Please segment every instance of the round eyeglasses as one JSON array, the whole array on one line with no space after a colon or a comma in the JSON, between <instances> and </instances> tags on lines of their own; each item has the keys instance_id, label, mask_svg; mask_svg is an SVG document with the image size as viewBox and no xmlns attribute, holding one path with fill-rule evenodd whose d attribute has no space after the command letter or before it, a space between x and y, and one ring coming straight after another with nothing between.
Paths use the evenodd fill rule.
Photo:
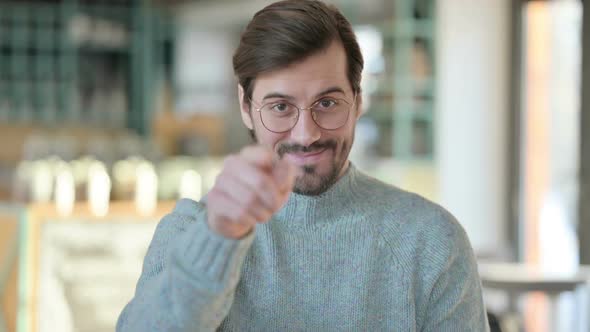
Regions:
<instances>
[{"instance_id":1,"label":"round eyeglasses","mask_svg":"<svg viewBox=\"0 0 590 332\"><path fill-rule=\"evenodd\" d=\"M328 97L321 98L315 102L308 108L300 108L293 104L285 101L280 101L270 102L260 107L255 109L260 115L261 122L267 130L276 133L284 133L294 128L299 118L300 112L308 109L311 113L313 121L321 128L325 130L335 130L344 126L348 119L350 111L357 95L351 103L343 99Z\"/></svg>"}]
</instances>

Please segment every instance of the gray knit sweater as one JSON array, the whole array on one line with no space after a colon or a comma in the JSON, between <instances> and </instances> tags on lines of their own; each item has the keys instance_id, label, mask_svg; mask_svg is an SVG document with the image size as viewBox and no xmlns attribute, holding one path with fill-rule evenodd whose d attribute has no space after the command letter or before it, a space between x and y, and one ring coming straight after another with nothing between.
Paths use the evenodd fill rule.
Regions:
<instances>
[{"instance_id":1,"label":"gray knit sweater","mask_svg":"<svg viewBox=\"0 0 590 332\"><path fill-rule=\"evenodd\" d=\"M365 175L351 165L345 174L331 189L316 198L292 193L287 203L267 224L258 225L255 231L240 240L227 239L208 230L205 204L187 200L179 201L174 211L160 222L147 252L135 295L119 317L116 331L408 331L487 331L488 327L475 259L465 232L452 216L442 208L418 196L385 184Z\"/></svg>"}]
</instances>

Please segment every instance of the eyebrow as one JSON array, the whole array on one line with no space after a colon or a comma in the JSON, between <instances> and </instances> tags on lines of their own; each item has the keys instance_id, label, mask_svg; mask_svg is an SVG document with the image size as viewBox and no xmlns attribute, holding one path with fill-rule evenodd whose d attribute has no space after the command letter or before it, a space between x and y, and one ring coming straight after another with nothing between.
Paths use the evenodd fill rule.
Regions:
<instances>
[{"instance_id":1,"label":"eyebrow","mask_svg":"<svg viewBox=\"0 0 590 332\"><path fill-rule=\"evenodd\" d=\"M290 95L280 93L276 92L272 92L267 94L266 94L262 100L277 98L286 99L291 101L295 100L295 97ZM322 91L315 96L314 99L317 99L324 95L332 93L338 93L345 94L344 90L342 88L335 86L333 86Z\"/></svg>"},{"instance_id":2,"label":"eyebrow","mask_svg":"<svg viewBox=\"0 0 590 332\"><path fill-rule=\"evenodd\" d=\"M316 95L313 99L317 99L324 95L332 93L340 93L344 95L345 93L343 89L337 86L334 86L324 90Z\"/></svg>"},{"instance_id":3,"label":"eyebrow","mask_svg":"<svg viewBox=\"0 0 590 332\"><path fill-rule=\"evenodd\" d=\"M295 97L288 95L276 92L271 92L273 93L266 94L262 100L264 100L263 101L267 99L278 98L284 99L291 100L291 101L295 99Z\"/></svg>"}]
</instances>

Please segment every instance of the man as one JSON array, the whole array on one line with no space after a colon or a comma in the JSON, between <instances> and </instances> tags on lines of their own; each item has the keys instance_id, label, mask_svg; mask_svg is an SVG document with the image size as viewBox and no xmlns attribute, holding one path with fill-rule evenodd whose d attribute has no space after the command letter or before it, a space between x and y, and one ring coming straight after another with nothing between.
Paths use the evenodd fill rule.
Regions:
<instances>
[{"instance_id":1,"label":"man","mask_svg":"<svg viewBox=\"0 0 590 332\"><path fill-rule=\"evenodd\" d=\"M420 197L380 182L358 171L348 160L362 103L360 84L363 60L351 26L336 8L316 1L288 0L272 4L257 13L244 31L233 61L238 87L241 117L258 144L227 158L221 173L204 202L180 201L174 211L160 222L148 251L135 296L122 313L117 326L118 331L278 331L283 330L328 331L488 331L475 259L464 231L451 215L442 208Z\"/></svg>"}]
</instances>

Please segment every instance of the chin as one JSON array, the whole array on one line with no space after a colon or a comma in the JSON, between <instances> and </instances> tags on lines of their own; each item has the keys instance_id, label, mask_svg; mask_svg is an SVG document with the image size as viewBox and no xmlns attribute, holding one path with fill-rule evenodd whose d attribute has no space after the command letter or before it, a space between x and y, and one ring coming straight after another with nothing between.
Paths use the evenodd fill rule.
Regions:
<instances>
[{"instance_id":1,"label":"chin","mask_svg":"<svg viewBox=\"0 0 590 332\"><path fill-rule=\"evenodd\" d=\"M338 176L340 172L340 168L334 165L328 170L324 172L320 172L318 169L319 165L306 165L299 168L300 172L296 179L293 191L298 194L309 196L316 196L321 194L328 190L338 179Z\"/></svg>"},{"instance_id":2,"label":"chin","mask_svg":"<svg viewBox=\"0 0 590 332\"><path fill-rule=\"evenodd\" d=\"M301 185L296 184L293 190L293 192L300 195L309 196L318 196L322 194L327 191L330 187L320 186L311 186L307 184L299 184Z\"/></svg>"}]
</instances>

